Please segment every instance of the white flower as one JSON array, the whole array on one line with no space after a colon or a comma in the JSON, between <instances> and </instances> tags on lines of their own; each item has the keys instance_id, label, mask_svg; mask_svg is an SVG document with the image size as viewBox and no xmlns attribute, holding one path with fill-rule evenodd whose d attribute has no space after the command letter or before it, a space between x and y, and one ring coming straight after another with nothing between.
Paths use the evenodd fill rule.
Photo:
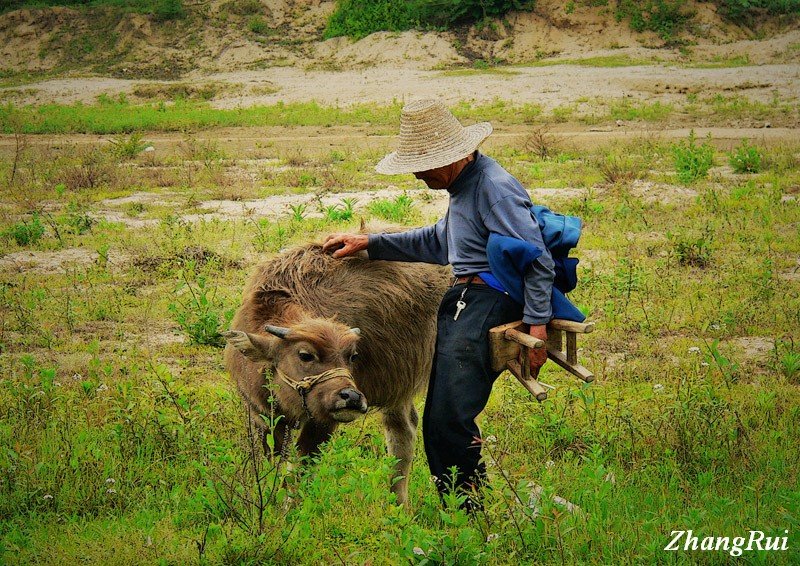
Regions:
<instances>
[{"instance_id":1,"label":"white flower","mask_svg":"<svg viewBox=\"0 0 800 566\"><path fill-rule=\"evenodd\" d=\"M421 556L425 556L425 554L424 550L419 547L414 547L412 550L412 552L416 555Z\"/></svg>"},{"instance_id":2,"label":"white flower","mask_svg":"<svg viewBox=\"0 0 800 566\"><path fill-rule=\"evenodd\" d=\"M549 460L545 462L545 468L548 469L552 468L555 464L553 460Z\"/></svg>"},{"instance_id":3,"label":"white flower","mask_svg":"<svg viewBox=\"0 0 800 566\"><path fill-rule=\"evenodd\" d=\"M492 533L488 535L486 541L487 543L497 539L500 535L497 533Z\"/></svg>"},{"instance_id":4,"label":"white flower","mask_svg":"<svg viewBox=\"0 0 800 566\"><path fill-rule=\"evenodd\" d=\"M688 350L689 353L696 354L700 353L700 348L695 346L691 347Z\"/></svg>"},{"instance_id":5,"label":"white flower","mask_svg":"<svg viewBox=\"0 0 800 566\"><path fill-rule=\"evenodd\" d=\"M98 387L96 388L96 392L103 392L108 390L109 389L107 385L104 383L103 383Z\"/></svg>"},{"instance_id":6,"label":"white flower","mask_svg":"<svg viewBox=\"0 0 800 566\"><path fill-rule=\"evenodd\" d=\"M494 435L489 435L489 436L485 438L485 442L488 443L492 444L497 442L497 437Z\"/></svg>"},{"instance_id":7,"label":"white flower","mask_svg":"<svg viewBox=\"0 0 800 566\"><path fill-rule=\"evenodd\" d=\"M115 484L116 482L117 481L113 478L110 477L105 480L106 485L107 484Z\"/></svg>"},{"instance_id":8,"label":"white flower","mask_svg":"<svg viewBox=\"0 0 800 566\"><path fill-rule=\"evenodd\" d=\"M701 364L700 365L704 367L708 367L709 365L709 363L707 362L701 362Z\"/></svg>"},{"instance_id":9,"label":"white flower","mask_svg":"<svg viewBox=\"0 0 800 566\"><path fill-rule=\"evenodd\" d=\"M54 498L54 496L50 494L45 494L43 497L44 500L53 500Z\"/></svg>"},{"instance_id":10,"label":"white flower","mask_svg":"<svg viewBox=\"0 0 800 566\"><path fill-rule=\"evenodd\" d=\"M72 379L76 381L79 381L83 379L83 376L77 373L75 373L72 375Z\"/></svg>"},{"instance_id":11,"label":"white flower","mask_svg":"<svg viewBox=\"0 0 800 566\"><path fill-rule=\"evenodd\" d=\"M664 385L662 384L654 384L653 387L653 391L656 392L660 392L664 390Z\"/></svg>"},{"instance_id":12,"label":"white flower","mask_svg":"<svg viewBox=\"0 0 800 566\"><path fill-rule=\"evenodd\" d=\"M117 492L115 488L111 487L106 490L107 495L108 494L116 494Z\"/></svg>"},{"instance_id":13,"label":"white flower","mask_svg":"<svg viewBox=\"0 0 800 566\"><path fill-rule=\"evenodd\" d=\"M719 330L720 328L720 324L715 323L710 325L710 328L714 330Z\"/></svg>"}]
</instances>

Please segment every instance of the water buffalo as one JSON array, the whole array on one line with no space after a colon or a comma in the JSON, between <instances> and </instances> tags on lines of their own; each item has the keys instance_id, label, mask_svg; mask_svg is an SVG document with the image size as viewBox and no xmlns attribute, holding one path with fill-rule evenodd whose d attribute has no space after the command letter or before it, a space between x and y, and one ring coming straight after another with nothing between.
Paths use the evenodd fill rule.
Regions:
<instances>
[{"instance_id":1,"label":"water buffalo","mask_svg":"<svg viewBox=\"0 0 800 566\"><path fill-rule=\"evenodd\" d=\"M391 486L401 504L407 502L407 479L413 454L418 417L412 400L429 379L435 340L437 307L447 286L448 270L439 266L369 260L365 255L334 260L315 243L290 249L260 266L246 287L243 304L234 318L225 353L226 366L253 415L283 415L273 430L276 453L282 449L292 427L301 427L297 443L299 454L313 455L341 422L349 422L367 411L367 405L381 409L389 454L397 458L396 482ZM255 423L264 434L269 425L259 416Z\"/></svg>"}]
</instances>

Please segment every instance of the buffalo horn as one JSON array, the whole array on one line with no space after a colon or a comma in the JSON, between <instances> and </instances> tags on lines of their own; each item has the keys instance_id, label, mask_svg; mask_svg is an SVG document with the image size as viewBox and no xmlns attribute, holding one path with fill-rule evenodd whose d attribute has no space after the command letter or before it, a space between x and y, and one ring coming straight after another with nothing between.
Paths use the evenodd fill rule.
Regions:
<instances>
[{"instance_id":1,"label":"buffalo horn","mask_svg":"<svg viewBox=\"0 0 800 566\"><path fill-rule=\"evenodd\" d=\"M350 328L350 332L352 332L352 333L360 336L361 334L361 329L356 327L352 328Z\"/></svg>"},{"instance_id":2,"label":"buffalo horn","mask_svg":"<svg viewBox=\"0 0 800 566\"><path fill-rule=\"evenodd\" d=\"M290 330L285 327L280 327L269 325L265 325L264 329L271 334L283 339L286 337Z\"/></svg>"}]
</instances>

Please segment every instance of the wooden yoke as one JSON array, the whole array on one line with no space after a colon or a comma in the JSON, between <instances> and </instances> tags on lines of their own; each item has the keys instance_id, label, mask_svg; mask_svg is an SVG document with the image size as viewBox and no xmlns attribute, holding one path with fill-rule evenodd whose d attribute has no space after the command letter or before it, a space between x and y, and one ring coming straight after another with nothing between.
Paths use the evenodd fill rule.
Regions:
<instances>
[{"instance_id":1,"label":"wooden yoke","mask_svg":"<svg viewBox=\"0 0 800 566\"><path fill-rule=\"evenodd\" d=\"M489 336L493 370L498 371L509 370L537 400L542 401L547 398L547 391L536 378L531 378L528 353L530 348L538 348L545 347L544 342L527 334L527 326L521 320L489 329ZM563 368L588 383L594 380L594 375L587 369L577 363L577 333L591 333L594 329L594 323L580 323L558 319L554 319L547 325L548 337L547 345L548 357ZM563 336L566 332L566 352L563 348Z\"/></svg>"}]
</instances>

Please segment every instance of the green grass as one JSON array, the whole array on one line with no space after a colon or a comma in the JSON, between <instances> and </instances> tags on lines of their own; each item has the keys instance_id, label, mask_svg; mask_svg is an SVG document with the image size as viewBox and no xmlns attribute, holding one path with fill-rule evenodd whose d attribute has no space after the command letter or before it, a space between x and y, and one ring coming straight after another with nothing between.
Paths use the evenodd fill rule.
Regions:
<instances>
[{"instance_id":1,"label":"green grass","mask_svg":"<svg viewBox=\"0 0 800 566\"><path fill-rule=\"evenodd\" d=\"M130 103L124 94L114 98L102 94L94 104L24 106L0 105L0 133L53 134L85 133L90 134L117 134L152 131L191 131L225 127L274 126L313 126L322 127L345 126L363 126L371 128L372 133L384 133L376 128L384 125L386 133L393 132L402 106L399 102L387 105L359 104L342 107L320 105L316 102L300 103L287 103L231 109L221 109L211 106L206 100L215 96L223 88L213 84L188 90L183 83L157 88L144 84L134 95L157 99L143 104ZM604 100L558 107L551 116L544 115L542 107L533 103L518 104L500 99L481 104L461 102L452 107L453 114L466 122L490 121L496 124L542 124L550 122L580 122L592 124L617 120L662 122L682 113L693 119L701 118L718 121L724 119L733 121L745 119L774 120L774 125L793 124L800 118L797 106L793 101L776 98L769 102L763 102L739 95L715 95L698 101L696 95L684 104L638 101L627 98Z\"/></svg>"},{"instance_id":2,"label":"green grass","mask_svg":"<svg viewBox=\"0 0 800 566\"><path fill-rule=\"evenodd\" d=\"M754 139L741 147L763 154L759 173L696 179L689 191L676 185L670 144L652 137L575 150L567 140L543 137L551 152L532 144L498 145L490 153L530 188L554 188L545 204L582 217L586 228L578 250L580 282L572 296L597 324L597 331L581 338L581 360L598 378L584 386L549 363L540 378L557 389L540 405L508 375L500 377L481 421L490 476L485 515L471 520L455 509L441 509L427 470L421 438L410 480L411 509L395 508L388 487L389 462L377 416L341 428L311 467L276 467L257 458L262 482L255 482L242 402L225 374L216 338L256 264L289 244L318 239L331 232L358 230L360 217L413 224L431 194L409 176L391 178L407 195L364 203L342 201L327 212L314 198L321 188L359 190L387 187L371 167L383 153L349 145L290 148L260 140L241 150L231 145L225 133L212 131L204 143L191 137L141 153L38 143L23 150L14 184L6 185L13 155L0 155L0 234L37 215L44 232L33 242L0 237L0 254L78 251L92 256L49 271L0 266L0 561L4 563L354 563L527 564L728 563L727 553L662 552L672 529L692 529L699 535L745 536L750 528L790 538L787 553L744 553L751 563L793 564L800 560L797 421L800 417L799 360L800 285L795 278L800 208L790 199L800 182L797 143L766 147ZM297 194L297 204L266 213L188 221L204 201L229 195L246 203L268 194ZM73 187L63 182L88 166L108 168L94 187ZM491 116L512 115L522 124L539 113L511 114L511 105L485 106ZM537 515L528 505L532 480L545 489ZM553 493L581 506L573 516L549 500ZM153 200L104 202L143 191L154 194ZM265 487L261 524L251 498ZM126 225L129 219L155 220L145 227Z\"/></svg>"},{"instance_id":3,"label":"green grass","mask_svg":"<svg viewBox=\"0 0 800 566\"><path fill-rule=\"evenodd\" d=\"M573 65L590 67L611 68L650 65L656 64L656 61L648 59L633 58L627 55L610 55L606 56L601 56L572 59L549 59L537 61L525 64L525 66L542 67L561 65Z\"/></svg>"}]
</instances>

